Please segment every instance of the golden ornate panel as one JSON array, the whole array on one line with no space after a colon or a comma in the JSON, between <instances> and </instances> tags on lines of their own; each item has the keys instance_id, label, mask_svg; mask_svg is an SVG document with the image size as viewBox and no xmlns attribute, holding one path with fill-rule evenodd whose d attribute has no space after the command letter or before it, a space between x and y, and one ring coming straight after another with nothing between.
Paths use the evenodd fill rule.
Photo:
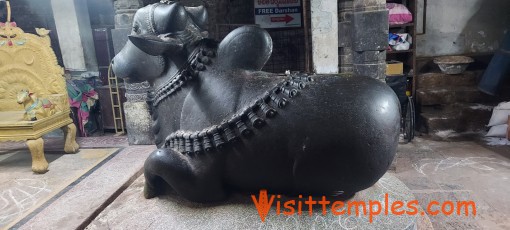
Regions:
<instances>
[{"instance_id":1,"label":"golden ornate panel","mask_svg":"<svg viewBox=\"0 0 510 230\"><path fill-rule=\"evenodd\" d=\"M32 92L36 93L41 97L49 98L54 94L67 95L65 79L63 76L63 68L59 66L55 55L51 47L50 39L48 35L50 31L40 28L36 29L38 35L26 33L13 22L0 23L0 111L23 110L23 106L16 104L16 94L22 89L27 89ZM68 102L66 100L58 102L63 109L68 110Z\"/></svg>"}]
</instances>

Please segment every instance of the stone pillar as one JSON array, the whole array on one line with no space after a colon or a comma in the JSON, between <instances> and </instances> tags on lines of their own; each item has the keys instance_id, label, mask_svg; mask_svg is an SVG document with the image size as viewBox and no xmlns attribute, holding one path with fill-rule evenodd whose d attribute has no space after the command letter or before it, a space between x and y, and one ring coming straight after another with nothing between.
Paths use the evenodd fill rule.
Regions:
<instances>
[{"instance_id":1,"label":"stone pillar","mask_svg":"<svg viewBox=\"0 0 510 230\"><path fill-rule=\"evenodd\" d=\"M333 74L338 73L338 35L338 17L337 0L313 0L311 3L311 16L312 50L312 55L314 70L316 74Z\"/></svg>"},{"instance_id":2,"label":"stone pillar","mask_svg":"<svg viewBox=\"0 0 510 230\"><path fill-rule=\"evenodd\" d=\"M143 7L143 4L141 0L117 0L114 2L115 16L115 29L111 30L115 53L118 53L123 48L129 38L126 36L130 34L134 15L139 8Z\"/></svg>"},{"instance_id":3,"label":"stone pillar","mask_svg":"<svg viewBox=\"0 0 510 230\"><path fill-rule=\"evenodd\" d=\"M60 48L65 68L70 71L74 72L75 71L91 71L98 72L98 67L89 16L87 2L82 0L51 0L51 5L58 35Z\"/></svg>"},{"instance_id":4,"label":"stone pillar","mask_svg":"<svg viewBox=\"0 0 510 230\"><path fill-rule=\"evenodd\" d=\"M385 80L386 62L386 48L388 44L388 12L385 7L386 1L384 0L353 0L352 32L353 70L355 75L362 76L369 76L383 81Z\"/></svg>"},{"instance_id":5,"label":"stone pillar","mask_svg":"<svg viewBox=\"0 0 510 230\"><path fill-rule=\"evenodd\" d=\"M134 145L149 145L154 144L154 138L151 129L151 122L152 122L148 106L146 102L147 98L147 91L152 90L148 82L134 83L125 82L126 92L126 97L127 101L122 105L126 116L126 129L127 131L129 144ZM114 2L115 12L115 29L112 30L112 37L114 45L114 50L116 54L122 49L128 40L128 36L131 32L133 18L137 10L143 6L143 2L140 0L118 0Z\"/></svg>"},{"instance_id":6,"label":"stone pillar","mask_svg":"<svg viewBox=\"0 0 510 230\"><path fill-rule=\"evenodd\" d=\"M338 0L339 23L339 27L338 31L339 35L339 67L340 73L352 73L353 71L352 41L352 24L353 4L353 0Z\"/></svg>"}]
</instances>

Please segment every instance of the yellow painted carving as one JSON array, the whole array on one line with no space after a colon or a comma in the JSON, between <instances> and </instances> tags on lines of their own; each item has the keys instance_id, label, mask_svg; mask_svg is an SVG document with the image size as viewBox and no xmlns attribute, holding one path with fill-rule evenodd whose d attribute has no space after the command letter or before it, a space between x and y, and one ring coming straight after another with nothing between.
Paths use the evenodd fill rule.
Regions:
<instances>
[{"instance_id":1,"label":"yellow painted carving","mask_svg":"<svg viewBox=\"0 0 510 230\"><path fill-rule=\"evenodd\" d=\"M32 156L32 170L33 172L41 174L47 172L48 167L48 163L44 155L44 142L42 138L39 138L35 140L29 140L27 141L27 145L29 149Z\"/></svg>"},{"instance_id":2,"label":"yellow painted carving","mask_svg":"<svg viewBox=\"0 0 510 230\"><path fill-rule=\"evenodd\" d=\"M48 35L50 31L42 28L36 28L37 35L25 33L13 22L0 23L0 141L26 141L32 155L32 170L37 173L45 173L48 169L48 163L44 156L44 142L41 136L57 129L63 129L65 133L65 153L76 153L80 147L76 142L76 129L70 117L70 108L68 100L63 68L58 65L56 57L51 47L50 39ZM44 106L46 101L51 102L51 106ZM34 109L28 109L34 104ZM33 120L34 116L37 120Z\"/></svg>"},{"instance_id":3,"label":"yellow painted carving","mask_svg":"<svg viewBox=\"0 0 510 230\"><path fill-rule=\"evenodd\" d=\"M24 89L17 93L17 103L23 105L24 109L25 109L24 120L30 121L34 121L42 119L53 115L57 112L56 107L49 99L43 98L38 97L36 93L32 93L25 89Z\"/></svg>"},{"instance_id":4,"label":"yellow painted carving","mask_svg":"<svg viewBox=\"0 0 510 230\"><path fill-rule=\"evenodd\" d=\"M0 24L0 77L0 111L23 110L24 108L16 103L17 93L23 89L27 89L31 92L36 92L40 98L48 98L53 94L67 94L65 80L63 76L63 68L59 66L55 55L52 49L48 30L41 28L37 29L38 35L28 33L24 33L22 29L9 22ZM65 109L69 108L67 100L58 106Z\"/></svg>"},{"instance_id":5,"label":"yellow painted carving","mask_svg":"<svg viewBox=\"0 0 510 230\"><path fill-rule=\"evenodd\" d=\"M65 136L65 144L64 151L67 153L75 153L78 151L79 147L79 146L75 139L76 135L76 129L77 129L73 122L70 124L62 128L64 132Z\"/></svg>"}]
</instances>

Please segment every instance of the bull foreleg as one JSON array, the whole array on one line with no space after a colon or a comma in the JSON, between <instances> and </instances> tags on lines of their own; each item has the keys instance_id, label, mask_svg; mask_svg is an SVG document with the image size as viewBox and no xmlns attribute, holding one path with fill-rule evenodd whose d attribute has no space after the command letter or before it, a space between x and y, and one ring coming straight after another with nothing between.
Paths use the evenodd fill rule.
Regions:
<instances>
[{"instance_id":1,"label":"bull foreleg","mask_svg":"<svg viewBox=\"0 0 510 230\"><path fill-rule=\"evenodd\" d=\"M193 167L189 160L182 154L169 149L159 149L151 154L145 163L145 181L144 196L149 199L162 194L166 185L165 182L181 196L191 201L200 202L206 202L219 201L226 198L226 193L222 185L219 172L215 172L213 167L204 162L199 167Z\"/></svg>"}]
</instances>

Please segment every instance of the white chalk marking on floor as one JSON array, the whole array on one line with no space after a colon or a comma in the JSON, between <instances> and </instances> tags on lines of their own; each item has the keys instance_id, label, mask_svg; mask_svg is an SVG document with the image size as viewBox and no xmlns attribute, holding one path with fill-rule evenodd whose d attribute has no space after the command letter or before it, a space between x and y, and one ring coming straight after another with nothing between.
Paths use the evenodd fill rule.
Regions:
<instances>
[{"instance_id":1,"label":"white chalk marking on floor","mask_svg":"<svg viewBox=\"0 0 510 230\"><path fill-rule=\"evenodd\" d=\"M38 195L43 192L51 192L46 181L37 179L15 179L15 187L0 191L0 198L4 203L4 204L0 212L0 224L6 224L13 220L16 217L23 214L27 210L36 205L39 200ZM17 198L16 194L22 196Z\"/></svg>"},{"instance_id":2,"label":"white chalk marking on floor","mask_svg":"<svg viewBox=\"0 0 510 230\"><path fill-rule=\"evenodd\" d=\"M437 159L422 159L417 163L413 163L412 166L417 172L423 175L427 176L426 170L427 166L435 166L431 173L431 174L435 174L439 171L444 171L456 167L470 167L476 169L487 171L492 171L496 169L487 165L488 164L495 164L507 167L510 167L510 163L506 161L494 158L484 157L469 157L465 158L453 157L447 157L449 158L439 160Z\"/></svg>"}]
</instances>

